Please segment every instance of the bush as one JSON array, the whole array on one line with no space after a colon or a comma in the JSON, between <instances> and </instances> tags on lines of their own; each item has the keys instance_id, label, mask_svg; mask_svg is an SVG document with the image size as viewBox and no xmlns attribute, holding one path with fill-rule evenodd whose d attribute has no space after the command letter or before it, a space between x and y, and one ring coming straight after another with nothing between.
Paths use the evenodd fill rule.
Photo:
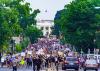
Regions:
<instances>
[{"instance_id":1,"label":"bush","mask_svg":"<svg viewBox=\"0 0 100 71\"><path fill-rule=\"evenodd\" d=\"M21 44L16 44L16 50L17 52L21 52L22 50Z\"/></svg>"}]
</instances>

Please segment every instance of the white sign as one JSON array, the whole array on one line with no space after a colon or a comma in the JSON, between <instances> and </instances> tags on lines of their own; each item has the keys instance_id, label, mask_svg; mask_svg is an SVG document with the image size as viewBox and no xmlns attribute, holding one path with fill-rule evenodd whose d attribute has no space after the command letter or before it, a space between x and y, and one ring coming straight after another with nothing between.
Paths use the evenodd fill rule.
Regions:
<instances>
[{"instance_id":1,"label":"white sign","mask_svg":"<svg viewBox=\"0 0 100 71\"><path fill-rule=\"evenodd\" d=\"M23 52L22 51L21 56L25 56L25 52Z\"/></svg>"},{"instance_id":2,"label":"white sign","mask_svg":"<svg viewBox=\"0 0 100 71\"><path fill-rule=\"evenodd\" d=\"M44 49L39 49L36 53L36 54L40 54L44 55L45 54L43 50Z\"/></svg>"},{"instance_id":3,"label":"white sign","mask_svg":"<svg viewBox=\"0 0 100 71\"><path fill-rule=\"evenodd\" d=\"M27 53L31 55L32 53L32 51L27 51L29 52Z\"/></svg>"},{"instance_id":4,"label":"white sign","mask_svg":"<svg viewBox=\"0 0 100 71\"><path fill-rule=\"evenodd\" d=\"M2 62L6 61L5 60L2 56L1 61Z\"/></svg>"}]
</instances>

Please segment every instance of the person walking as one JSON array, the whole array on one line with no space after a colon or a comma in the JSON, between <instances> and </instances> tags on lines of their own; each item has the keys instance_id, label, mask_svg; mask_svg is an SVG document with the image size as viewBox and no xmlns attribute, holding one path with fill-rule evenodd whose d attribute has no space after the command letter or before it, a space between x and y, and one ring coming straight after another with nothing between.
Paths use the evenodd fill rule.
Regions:
<instances>
[{"instance_id":1,"label":"person walking","mask_svg":"<svg viewBox=\"0 0 100 71\"><path fill-rule=\"evenodd\" d=\"M49 63L48 58L49 57L45 57L45 68L48 68Z\"/></svg>"},{"instance_id":2,"label":"person walking","mask_svg":"<svg viewBox=\"0 0 100 71\"><path fill-rule=\"evenodd\" d=\"M18 62L17 57L15 57L15 59L13 61L13 66L12 64L13 70L13 71L17 71L17 60Z\"/></svg>"},{"instance_id":3,"label":"person walking","mask_svg":"<svg viewBox=\"0 0 100 71\"><path fill-rule=\"evenodd\" d=\"M19 61L20 67L23 67L25 64L25 60L22 56L20 63Z\"/></svg>"},{"instance_id":4,"label":"person walking","mask_svg":"<svg viewBox=\"0 0 100 71\"><path fill-rule=\"evenodd\" d=\"M3 67L5 61L4 57L1 57L1 67Z\"/></svg>"},{"instance_id":5,"label":"person walking","mask_svg":"<svg viewBox=\"0 0 100 71\"><path fill-rule=\"evenodd\" d=\"M40 71L41 66L42 62L42 61L39 57L38 55L36 62L37 67L37 71Z\"/></svg>"},{"instance_id":6,"label":"person walking","mask_svg":"<svg viewBox=\"0 0 100 71\"><path fill-rule=\"evenodd\" d=\"M36 71L36 61L37 61L36 57L33 57L32 60L33 64L32 62L33 66L33 71Z\"/></svg>"},{"instance_id":7,"label":"person walking","mask_svg":"<svg viewBox=\"0 0 100 71\"><path fill-rule=\"evenodd\" d=\"M58 58L56 55L55 59L55 63L56 69L58 71L58 65L59 67Z\"/></svg>"},{"instance_id":8,"label":"person walking","mask_svg":"<svg viewBox=\"0 0 100 71\"><path fill-rule=\"evenodd\" d=\"M27 69L28 68L32 67L32 59L30 55L28 54L26 58L27 65Z\"/></svg>"}]
</instances>

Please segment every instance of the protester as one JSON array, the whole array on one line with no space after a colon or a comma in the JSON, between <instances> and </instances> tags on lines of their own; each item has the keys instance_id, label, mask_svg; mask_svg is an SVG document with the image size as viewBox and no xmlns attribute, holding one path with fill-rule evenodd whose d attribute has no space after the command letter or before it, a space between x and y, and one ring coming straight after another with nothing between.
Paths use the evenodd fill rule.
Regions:
<instances>
[{"instance_id":1,"label":"protester","mask_svg":"<svg viewBox=\"0 0 100 71\"><path fill-rule=\"evenodd\" d=\"M37 65L36 61L37 61L36 57L33 57L32 60L33 64L32 62L33 66L33 71L36 71L36 63Z\"/></svg>"},{"instance_id":2,"label":"protester","mask_svg":"<svg viewBox=\"0 0 100 71\"><path fill-rule=\"evenodd\" d=\"M5 61L4 57L1 57L1 67L3 67Z\"/></svg>"},{"instance_id":3,"label":"protester","mask_svg":"<svg viewBox=\"0 0 100 71\"><path fill-rule=\"evenodd\" d=\"M37 56L36 63L37 67L37 71L40 71L42 61L41 60L39 57L40 56Z\"/></svg>"},{"instance_id":4,"label":"protester","mask_svg":"<svg viewBox=\"0 0 100 71\"><path fill-rule=\"evenodd\" d=\"M20 62L21 67L23 67L25 64L25 60L22 56L22 58Z\"/></svg>"},{"instance_id":5,"label":"protester","mask_svg":"<svg viewBox=\"0 0 100 71\"><path fill-rule=\"evenodd\" d=\"M41 67L43 69L51 67L56 66L57 68L56 67L57 71L58 71L58 68L59 62L62 62L63 61L63 57L66 56L70 55L72 53L70 53L71 51L67 46L60 44L58 39L48 38L40 38L37 43L32 44L28 45L28 47L23 51L17 55L17 58L13 59L15 58L11 56L13 55L8 56L6 60L7 61L7 65L8 67L12 67L13 65L13 71L17 71L17 68L20 67L24 67L26 63L26 68L29 68L33 66L33 71L40 71ZM2 64L4 63L4 59L1 59ZM15 53L14 55L16 56Z\"/></svg>"},{"instance_id":6,"label":"protester","mask_svg":"<svg viewBox=\"0 0 100 71\"><path fill-rule=\"evenodd\" d=\"M45 62L45 67L48 68L49 67L49 63L48 58L46 55Z\"/></svg>"},{"instance_id":7,"label":"protester","mask_svg":"<svg viewBox=\"0 0 100 71\"><path fill-rule=\"evenodd\" d=\"M15 59L13 61L13 71L17 71L17 67L18 59L16 56Z\"/></svg>"},{"instance_id":8,"label":"protester","mask_svg":"<svg viewBox=\"0 0 100 71\"><path fill-rule=\"evenodd\" d=\"M59 66L58 58L59 57L55 56L55 62L56 70L58 71L58 64Z\"/></svg>"}]
</instances>

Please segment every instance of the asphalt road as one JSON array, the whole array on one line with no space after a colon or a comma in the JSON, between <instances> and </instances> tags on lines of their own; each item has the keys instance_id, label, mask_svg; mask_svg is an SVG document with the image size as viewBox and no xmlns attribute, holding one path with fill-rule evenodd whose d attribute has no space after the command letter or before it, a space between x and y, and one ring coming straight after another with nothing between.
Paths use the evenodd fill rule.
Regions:
<instances>
[{"instance_id":1,"label":"asphalt road","mask_svg":"<svg viewBox=\"0 0 100 71\"><path fill-rule=\"evenodd\" d=\"M16 71L33 71L32 68L27 69L29 68L21 68ZM0 68L0 71L12 71L12 69L6 68ZM81 71L85 71L82 69L78 70ZM57 71L55 70L47 70L50 71ZM75 71L73 70L65 70L68 71ZM89 71L96 71L94 70L86 70ZM45 70L39 70L42 71L47 71ZM100 69L98 70L99 71L100 71ZM58 70L61 71L63 70Z\"/></svg>"}]
</instances>

